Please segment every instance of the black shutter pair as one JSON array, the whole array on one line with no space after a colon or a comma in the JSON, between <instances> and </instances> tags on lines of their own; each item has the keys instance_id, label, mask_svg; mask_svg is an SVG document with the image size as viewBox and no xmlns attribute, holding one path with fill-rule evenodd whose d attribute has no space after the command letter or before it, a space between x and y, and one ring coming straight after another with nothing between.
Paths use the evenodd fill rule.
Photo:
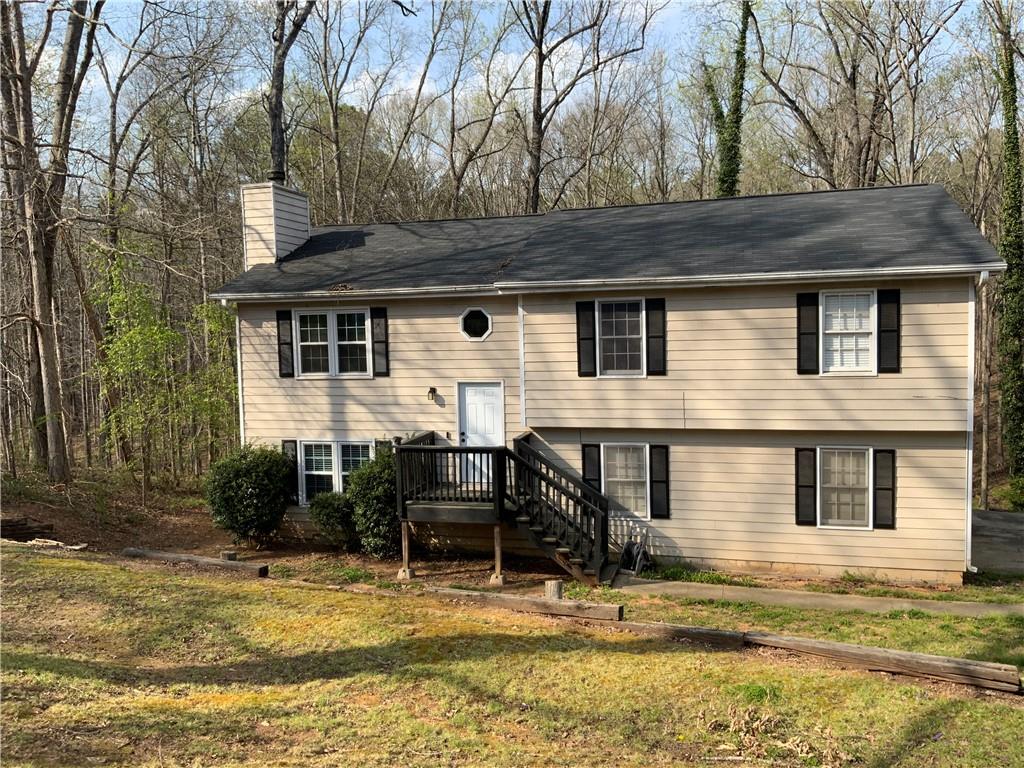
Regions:
<instances>
[{"instance_id":1,"label":"black shutter pair","mask_svg":"<svg viewBox=\"0 0 1024 768\"><path fill-rule=\"evenodd\" d=\"M896 508L896 451L892 449L875 449L874 453L873 502L874 529L894 529ZM795 512L797 525L817 525L817 453L815 448L797 448L795 452L796 481L795 486Z\"/></svg>"},{"instance_id":2,"label":"black shutter pair","mask_svg":"<svg viewBox=\"0 0 1024 768\"><path fill-rule=\"evenodd\" d=\"M371 329L371 340L373 359L373 377L386 377L390 375L388 326L387 311L385 307L371 307L370 311ZM276 314L278 359L279 365L279 377L288 378L295 376L294 338L292 328L293 316L291 310L278 310Z\"/></svg>"},{"instance_id":3,"label":"black shutter pair","mask_svg":"<svg viewBox=\"0 0 1024 768\"><path fill-rule=\"evenodd\" d=\"M901 301L899 289L877 290L876 314L877 318L877 369L879 373L899 373L901 368ZM797 374L819 374L819 358L818 353L820 341L819 314L818 310L819 294L815 292L797 293Z\"/></svg>"},{"instance_id":4,"label":"black shutter pair","mask_svg":"<svg viewBox=\"0 0 1024 768\"><path fill-rule=\"evenodd\" d=\"M666 375L666 317L665 298L647 298L644 303L646 315L646 335L645 344L646 370L648 375ZM598 368L597 325L598 320L596 302L592 301L576 302L576 314L578 373L579 377L593 377L597 375Z\"/></svg>"},{"instance_id":5,"label":"black shutter pair","mask_svg":"<svg viewBox=\"0 0 1024 768\"><path fill-rule=\"evenodd\" d=\"M652 519L670 519L669 449L668 445L650 445L650 475L648 479ZM597 491L601 493L602 482L601 449L599 444L582 444L582 475L585 483Z\"/></svg>"}]
</instances>

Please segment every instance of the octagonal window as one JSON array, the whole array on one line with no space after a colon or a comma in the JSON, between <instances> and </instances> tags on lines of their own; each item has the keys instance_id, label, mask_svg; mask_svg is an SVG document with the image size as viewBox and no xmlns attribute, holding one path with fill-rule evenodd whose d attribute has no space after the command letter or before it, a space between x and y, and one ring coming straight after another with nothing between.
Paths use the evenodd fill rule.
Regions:
<instances>
[{"instance_id":1,"label":"octagonal window","mask_svg":"<svg viewBox=\"0 0 1024 768\"><path fill-rule=\"evenodd\" d=\"M491 316L481 308L472 308L465 311L461 317L461 330L464 336L472 340L482 340L491 334Z\"/></svg>"}]
</instances>

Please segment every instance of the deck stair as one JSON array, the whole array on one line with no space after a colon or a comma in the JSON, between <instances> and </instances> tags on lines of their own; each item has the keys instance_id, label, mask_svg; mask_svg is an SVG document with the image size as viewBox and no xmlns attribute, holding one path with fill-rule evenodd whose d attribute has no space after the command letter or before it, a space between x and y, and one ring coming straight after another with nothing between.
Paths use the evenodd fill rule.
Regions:
<instances>
[{"instance_id":1,"label":"deck stair","mask_svg":"<svg viewBox=\"0 0 1024 768\"><path fill-rule=\"evenodd\" d=\"M412 522L509 523L524 528L535 545L576 579L591 585L610 583L618 567L608 532L608 498L585 484L583 480L558 466L531 444L529 432L515 439L512 447L475 447L437 446L434 433L422 433L395 445L398 510L401 520Z\"/></svg>"}]
</instances>

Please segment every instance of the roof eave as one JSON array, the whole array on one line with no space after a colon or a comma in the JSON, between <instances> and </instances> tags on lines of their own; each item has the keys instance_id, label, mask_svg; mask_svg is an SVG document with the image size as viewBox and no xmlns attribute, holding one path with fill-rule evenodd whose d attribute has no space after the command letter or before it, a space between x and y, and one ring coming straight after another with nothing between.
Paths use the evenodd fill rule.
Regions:
<instances>
[{"instance_id":1,"label":"roof eave","mask_svg":"<svg viewBox=\"0 0 1024 768\"><path fill-rule=\"evenodd\" d=\"M337 291L263 292L213 292L210 297L216 300L239 302L262 302L286 300L339 300L376 297L423 298L450 295L491 295L577 291L609 291L638 288L682 288L832 281L855 281L879 277L886 278L936 277L965 276L1006 270L1005 261L997 261L974 265L966 265L837 270L817 270L727 275L703 275L684 277L626 278L561 281L510 281L464 286L438 286L434 287Z\"/></svg>"}]
</instances>

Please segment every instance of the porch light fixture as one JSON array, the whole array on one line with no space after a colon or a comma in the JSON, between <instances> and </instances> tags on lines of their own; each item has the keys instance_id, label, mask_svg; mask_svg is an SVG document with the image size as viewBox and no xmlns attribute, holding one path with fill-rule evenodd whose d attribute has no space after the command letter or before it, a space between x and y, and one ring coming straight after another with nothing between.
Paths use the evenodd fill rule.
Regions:
<instances>
[{"instance_id":1,"label":"porch light fixture","mask_svg":"<svg viewBox=\"0 0 1024 768\"><path fill-rule=\"evenodd\" d=\"M427 397L429 401L434 402L437 396L437 391L436 387L431 386L428 390Z\"/></svg>"}]
</instances>

